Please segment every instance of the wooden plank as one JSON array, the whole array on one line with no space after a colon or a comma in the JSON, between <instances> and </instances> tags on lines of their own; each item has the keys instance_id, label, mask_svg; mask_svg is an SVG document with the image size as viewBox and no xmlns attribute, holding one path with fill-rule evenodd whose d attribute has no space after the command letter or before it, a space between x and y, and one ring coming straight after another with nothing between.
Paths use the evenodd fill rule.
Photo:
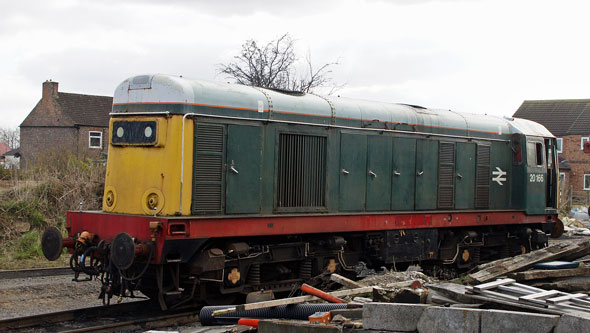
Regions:
<instances>
[{"instance_id":1,"label":"wooden plank","mask_svg":"<svg viewBox=\"0 0 590 333\"><path fill-rule=\"evenodd\" d=\"M545 301L551 304L553 304L565 301L568 301L574 298L582 298L587 297L589 296L585 294L581 294L577 293L578 294L570 294L553 298L550 298Z\"/></svg>"},{"instance_id":2,"label":"wooden plank","mask_svg":"<svg viewBox=\"0 0 590 333\"><path fill-rule=\"evenodd\" d=\"M345 287L348 288L361 288L364 286L357 282L340 275L335 273L334 273L330 275L330 280L340 284Z\"/></svg>"},{"instance_id":3,"label":"wooden plank","mask_svg":"<svg viewBox=\"0 0 590 333\"><path fill-rule=\"evenodd\" d=\"M312 301L320 301L320 299L314 296L309 295L307 296L303 296L260 302L238 305L234 307L214 311L211 316L216 316L239 311L243 311L259 309L273 307L281 305L296 304ZM371 286L367 287L337 291L329 293L331 295L337 297L342 297L356 295L360 294L371 293L375 287Z\"/></svg>"},{"instance_id":4,"label":"wooden plank","mask_svg":"<svg viewBox=\"0 0 590 333\"><path fill-rule=\"evenodd\" d=\"M574 304L556 303L558 304L553 304L550 306L563 309L567 309L574 310L579 312L582 311L587 313L590 312L590 308Z\"/></svg>"},{"instance_id":5,"label":"wooden plank","mask_svg":"<svg viewBox=\"0 0 590 333\"><path fill-rule=\"evenodd\" d=\"M541 292L545 290L540 288L539 288L523 284L518 283L514 283L513 286L526 290L527 290L534 293L539 292Z\"/></svg>"},{"instance_id":6,"label":"wooden plank","mask_svg":"<svg viewBox=\"0 0 590 333\"><path fill-rule=\"evenodd\" d=\"M574 298L569 301L572 303L573 303L585 306L590 306L590 301L586 299L580 299Z\"/></svg>"},{"instance_id":7,"label":"wooden plank","mask_svg":"<svg viewBox=\"0 0 590 333\"><path fill-rule=\"evenodd\" d=\"M490 296L498 298L512 301L517 302L519 301L519 297L515 296L508 295L506 294L502 294L502 293L489 290L484 290L480 292L480 294L486 296Z\"/></svg>"},{"instance_id":8,"label":"wooden plank","mask_svg":"<svg viewBox=\"0 0 590 333\"><path fill-rule=\"evenodd\" d=\"M468 282L472 284L479 283L484 283L506 274L529 268L539 262L554 260L561 258L575 252L579 252L585 249L590 249L590 240L582 240L577 242L556 244L543 249L538 250L511 258L503 259L482 265L478 267L479 271L475 273L468 275Z\"/></svg>"},{"instance_id":9,"label":"wooden plank","mask_svg":"<svg viewBox=\"0 0 590 333\"><path fill-rule=\"evenodd\" d=\"M557 295L563 295L564 293L557 290L547 290L549 291L545 291L528 295L519 297L519 300L531 301L549 297Z\"/></svg>"},{"instance_id":10,"label":"wooden plank","mask_svg":"<svg viewBox=\"0 0 590 333\"><path fill-rule=\"evenodd\" d=\"M518 295L527 295L531 293L531 291L526 289L519 288L513 285L509 285L511 286L500 286L496 289L500 292L507 292Z\"/></svg>"},{"instance_id":11,"label":"wooden plank","mask_svg":"<svg viewBox=\"0 0 590 333\"><path fill-rule=\"evenodd\" d=\"M590 275L590 267L577 267L579 268L568 269L546 270L532 270L521 272L511 273L507 276L514 279L517 281L525 281L539 279L553 278L568 277L577 276Z\"/></svg>"},{"instance_id":12,"label":"wooden plank","mask_svg":"<svg viewBox=\"0 0 590 333\"><path fill-rule=\"evenodd\" d=\"M560 315L564 313L564 311L559 309L551 308L547 308L542 306L538 306L534 304L526 303L520 303L506 300L502 299L497 299L493 297L478 295L473 295L472 298L478 300L485 302L491 302L508 306L516 307L528 310L535 312L539 312L543 313Z\"/></svg>"},{"instance_id":13,"label":"wooden plank","mask_svg":"<svg viewBox=\"0 0 590 333\"><path fill-rule=\"evenodd\" d=\"M515 280L511 279L500 279L495 281L482 284L474 286L473 289L477 291L492 289L503 285L510 284L515 282Z\"/></svg>"},{"instance_id":14,"label":"wooden plank","mask_svg":"<svg viewBox=\"0 0 590 333\"><path fill-rule=\"evenodd\" d=\"M566 292L574 293L578 292L582 292L590 290L590 277L586 276L580 277L570 277L554 279L546 281L542 280L536 280L539 282L534 282L533 286L545 289L545 290L554 289L560 290Z\"/></svg>"}]
</instances>

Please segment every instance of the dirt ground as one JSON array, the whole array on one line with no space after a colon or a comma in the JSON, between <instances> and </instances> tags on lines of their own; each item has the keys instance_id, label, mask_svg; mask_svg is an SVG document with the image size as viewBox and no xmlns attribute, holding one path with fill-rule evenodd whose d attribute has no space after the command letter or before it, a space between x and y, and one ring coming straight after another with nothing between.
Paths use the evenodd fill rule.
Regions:
<instances>
[{"instance_id":1,"label":"dirt ground","mask_svg":"<svg viewBox=\"0 0 590 333\"><path fill-rule=\"evenodd\" d=\"M66 275L56 276L0 280L0 320L2 319L75 309L102 305L102 301L97 298L100 291L100 281L94 281L76 282L72 281L73 276ZM111 302L116 302L116 298L112 298ZM125 301L130 301L130 299L125 299Z\"/></svg>"}]
</instances>

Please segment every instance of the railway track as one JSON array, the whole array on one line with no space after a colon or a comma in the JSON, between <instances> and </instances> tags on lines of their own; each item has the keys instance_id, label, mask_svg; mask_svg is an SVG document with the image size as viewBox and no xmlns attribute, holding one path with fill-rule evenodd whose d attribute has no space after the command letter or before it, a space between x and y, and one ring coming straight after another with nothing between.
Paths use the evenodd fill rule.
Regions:
<instances>
[{"instance_id":1,"label":"railway track","mask_svg":"<svg viewBox=\"0 0 590 333\"><path fill-rule=\"evenodd\" d=\"M140 301L106 306L101 306L42 314L37 315L0 320L0 331L54 332L92 332L115 331L129 331L159 328L198 322L198 309L187 309L163 313L152 301Z\"/></svg>"},{"instance_id":2,"label":"railway track","mask_svg":"<svg viewBox=\"0 0 590 333\"><path fill-rule=\"evenodd\" d=\"M35 277L50 276L68 275L73 274L70 267L54 267L50 268L40 268L30 269L8 270L0 270L0 280L23 278Z\"/></svg>"}]
</instances>

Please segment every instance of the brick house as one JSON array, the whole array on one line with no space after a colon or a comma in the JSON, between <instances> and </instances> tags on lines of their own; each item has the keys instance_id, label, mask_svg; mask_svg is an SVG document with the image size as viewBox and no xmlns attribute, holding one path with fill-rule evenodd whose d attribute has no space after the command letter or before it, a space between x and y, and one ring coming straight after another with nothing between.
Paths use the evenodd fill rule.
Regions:
<instances>
[{"instance_id":1,"label":"brick house","mask_svg":"<svg viewBox=\"0 0 590 333\"><path fill-rule=\"evenodd\" d=\"M514 117L528 119L542 124L556 136L557 140L560 169L560 185L562 189L572 186L573 191L590 190L590 154L584 152L584 142L589 141L590 135L590 99L578 99L574 100L538 100L524 101L518 110L514 113Z\"/></svg>"},{"instance_id":2,"label":"brick house","mask_svg":"<svg viewBox=\"0 0 590 333\"><path fill-rule=\"evenodd\" d=\"M20 167L20 149L16 148L11 150L0 155L0 168L9 169L19 169Z\"/></svg>"},{"instance_id":3,"label":"brick house","mask_svg":"<svg viewBox=\"0 0 590 333\"><path fill-rule=\"evenodd\" d=\"M44 154L69 152L81 157L89 157L95 159L99 159L106 155L107 149L109 114L112 109L112 97L58 92L58 83L49 80L43 83L42 98L20 125L20 145L21 167L26 167Z\"/></svg>"},{"instance_id":4,"label":"brick house","mask_svg":"<svg viewBox=\"0 0 590 333\"><path fill-rule=\"evenodd\" d=\"M0 141L0 155L1 155L11 150L10 146L6 143L2 141Z\"/></svg>"}]
</instances>

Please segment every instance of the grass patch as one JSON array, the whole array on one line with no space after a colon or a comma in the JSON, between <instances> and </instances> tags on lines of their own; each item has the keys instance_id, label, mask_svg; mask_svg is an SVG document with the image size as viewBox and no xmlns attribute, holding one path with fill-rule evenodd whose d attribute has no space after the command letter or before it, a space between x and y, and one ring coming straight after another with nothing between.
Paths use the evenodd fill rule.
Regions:
<instances>
[{"instance_id":1,"label":"grass patch","mask_svg":"<svg viewBox=\"0 0 590 333\"><path fill-rule=\"evenodd\" d=\"M17 242L14 250L13 257L17 260L29 259L42 256L39 232L35 230L24 234Z\"/></svg>"}]
</instances>

